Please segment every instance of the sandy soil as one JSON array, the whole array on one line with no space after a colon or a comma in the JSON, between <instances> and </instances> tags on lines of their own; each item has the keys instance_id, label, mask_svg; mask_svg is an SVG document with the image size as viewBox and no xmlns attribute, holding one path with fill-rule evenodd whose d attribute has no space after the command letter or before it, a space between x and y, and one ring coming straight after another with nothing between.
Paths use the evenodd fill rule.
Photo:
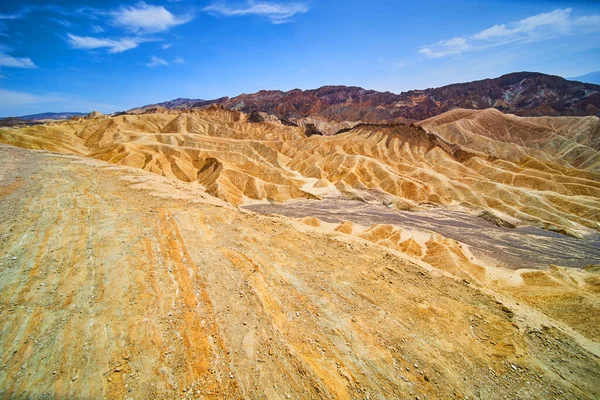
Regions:
<instances>
[{"instance_id":1,"label":"sandy soil","mask_svg":"<svg viewBox=\"0 0 600 400\"><path fill-rule=\"evenodd\" d=\"M467 282L444 271L358 237L337 232L329 233L284 217L267 217L234 208L201 192L200 188L141 171L71 156L0 146L0 397L11 398L403 398L573 398L591 399L600 397L600 351L593 326L598 326L598 274L584 271L526 276L526 286L509 286L503 291ZM576 281L587 305L587 324L564 319L564 311L556 308L571 303L556 296L569 294L559 277ZM518 298L519 287L530 293L552 289L550 302Z\"/></svg>"}]
</instances>

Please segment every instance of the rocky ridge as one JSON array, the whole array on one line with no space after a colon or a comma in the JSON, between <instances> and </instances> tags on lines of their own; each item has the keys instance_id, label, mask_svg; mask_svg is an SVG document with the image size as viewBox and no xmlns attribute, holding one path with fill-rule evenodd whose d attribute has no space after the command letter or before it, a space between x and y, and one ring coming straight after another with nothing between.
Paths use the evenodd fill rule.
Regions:
<instances>
[{"instance_id":1,"label":"rocky ridge","mask_svg":"<svg viewBox=\"0 0 600 400\"><path fill-rule=\"evenodd\" d=\"M256 111L268 113L283 119L293 120L311 117L331 121L358 121L374 123L415 121L433 117L456 108L473 109L495 108L503 112L524 116L575 116L600 115L600 86L592 84L566 80L560 77L532 72L517 72L496 78L421 90L413 90L399 94L364 89L359 87L337 86L326 86L312 90L295 89L290 91L264 90L251 94L244 94L231 98L227 97L211 100L180 99L133 109L129 113L142 113L149 108L161 107L178 109L204 107L214 103L231 109L249 113Z\"/></svg>"}]
</instances>

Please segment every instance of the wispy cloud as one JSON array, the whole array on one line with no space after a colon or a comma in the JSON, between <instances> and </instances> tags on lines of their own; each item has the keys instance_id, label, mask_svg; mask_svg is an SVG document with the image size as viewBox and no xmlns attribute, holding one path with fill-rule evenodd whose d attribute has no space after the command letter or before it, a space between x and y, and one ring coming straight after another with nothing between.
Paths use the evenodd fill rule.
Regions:
<instances>
[{"instance_id":1,"label":"wispy cloud","mask_svg":"<svg viewBox=\"0 0 600 400\"><path fill-rule=\"evenodd\" d=\"M439 41L432 45L420 48L419 53L431 58L438 58L466 52L482 50L490 47L525 41L534 42L573 35L600 32L600 15L589 15L577 17L573 17L571 8L558 9L551 12L538 14L515 22L496 25L466 37L458 37Z\"/></svg>"},{"instance_id":2,"label":"wispy cloud","mask_svg":"<svg viewBox=\"0 0 600 400\"><path fill-rule=\"evenodd\" d=\"M194 16L190 14L175 15L162 6L149 5L143 1L130 5L125 5L112 9L102 9L85 6L74 8L51 4L24 6L17 12L0 14L0 36L8 36L8 31L4 21L22 18L31 12L44 12L49 20L61 25L73 32L85 18L90 22L87 29L95 35L89 36L71 33L66 34L65 39L72 48L86 50L105 49L110 53L118 53L138 47L142 43L157 40L157 37L149 37L149 35L164 31L192 20ZM123 30L109 38L95 36L104 33L107 26Z\"/></svg>"},{"instance_id":3,"label":"wispy cloud","mask_svg":"<svg viewBox=\"0 0 600 400\"><path fill-rule=\"evenodd\" d=\"M59 101L63 101L64 97L56 95L37 95L25 92L15 91L0 88L0 107L10 106L10 107L36 104L43 103L49 103Z\"/></svg>"},{"instance_id":4,"label":"wispy cloud","mask_svg":"<svg viewBox=\"0 0 600 400\"><path fill-rule=\"evenodd\" d=\"M136 47L143 41L139 38L123 38L117 39L97 38L86 36L84 37L75 35L68 33L68 41L72 48L88 50L106 48L109 53L119 53Z\"/></svg>"},{"instance_id":5,"label":"wispy cloud","mask_svg":"<svg viewBox=\"0 0 600 400\"><path fill-rule=\"evenodd\" d=\"M30 10L35 10L55 13L61 15L65 17L73 17L78 19L78 22L80 22L81 18L87 18L91 20L98 20L102 17L106 15L106 12L87 6L81 6L77 8L73 8L56 5L50 5L46 4L30 8Z\"/></svg>"},{"instance_id":6,"label":"wispy cloud","mask_svg":"<svg viewBox=\"0 0 600 400\"><path fill-rule=\"evenodd\" d=\"M175 57L175 60L174 58L173 63L178 64L184 64L185 62L183 58L179 57Z\"/></svg>"},{"instance_id":7,"label":"wispy cloud","mask_svg":"<svg viewBox=\"0 0 600 400\"><path fill-rule=\"evenodd\" d=\"M297 14L307 12L309 9L307 5L303 3L291 3L287 4L283 3L265 2L250 1L240 6L230 6L222 2L212 4L204 8L203 11L225 16L240 16L255 15L267 18L274 24L280 24L294 21L290 18Z\"/></svg>"},{"instance_id":8,"label":"wispy cloud","mask_svg":"<svg viewBox=\"0 0 600 400\"><path fill-rule=\"evenodd\" d=\"M456 37L451 39L439 41L432 46L423 48L419 50L419 53L423 54L430 57L437 58L447 56L447 55L458 54L468 50L470 45L467 43L467 39L460 37Z\"/></svg>"},{"instance_id":9,"label":"wispy cloud","mask_svg":"<svg viewBox=\"0 0 600 400\"><path fill-rule=\"evenodd\" d=\"M21 16L17 14L0 14L0 20L11 20L20 18Z\"/></svg>"},{"instance_id":10,"label":"wispy cloud","mask_svg":"<svg viewBox=\"0 0 600 400\"><path fill-rule=\"evenodd\" d=\"M64 27L68 28L72 28L76 25L75 24L71 22L64 19L51 17L48 19Z\"/></svg>"},{"instance_id":11,"label":"wispy cloud","mask_svg":"<svg viewBox=\"0 0 600 400\"><path fill-rule=\"evenodd\" d=\"M28 8L24 8L18 12L9 14L1 14L0 12L0 36L9 37L7 24L8 23L4 21L15 20L20 19L24 17L31 10Z\"/></svg>"},{"instance_id":12,"label":"wispy cloud","mask_svg":"<svg viewBox=\"0 0 600 400\"><path fill-rule=\"evenodd\" d=\"M166 60L155 56L151 56L150 63L149 61L146 65L149 67L153 68L159 66L168 66L169 64Z\"/></svg>"},{"instance_id":13,"label":"wispy cloud","mask_svg":"<svg viewBox=\"0 0 600 400\"><path fill-rule=\"evenodd\" d=\"M0 36L8 37L8 34L6 33L7 29L7 27L5 23L4 22L0 20Z\"/></svg>"},{"instance_id":14,"label":"wispy cloud","mask_svg":"<svg viewBox=\"0 0 600 400\"><path fill-rule=\"evenodd\" d=\"M4 53L0 52L0 66L3 67L25 68L32 69L37 67L30 58L16 58Z\"/></svg>"},{"instance_id":15,"label":"wispy cloud","mask_svg":"<svg viewBox=\"0 0 600 400\"><path fill-rule=\"evenodd\" d=\"M167 43L165 43L161 45L162 50L163 49L167 49L173 46L171 45L173 44Z\"/></svg>"},{"instance_id":16,"label":"wispy cloud","mask_svg":"<svg viewBox=\"0 0 600 400\"><path fill-rule=\"evenodd\" d=\"M97 110L107 113L112 112L119 108L114 105L89 101L77 95L64 93L34 93L0 88L0 116L12 116L43 112L76 111L81 111L88 112L93 110Z\"/></svg>"},{"instance_id":17,"label":"wispy cloud","mask_svg":"<svg viewBox=\"0 0 600 400\"><path fill-rule=\"evenodd\" d=\"M93 33L98 34L103 33L105 30L100 21L106 21L106 25L111 25L122 29L122 34L112 38L88 36L81 36L70 33L67 34L67 41L72 48L85 50L106 49L110 53L118 53L138 47L142 43L157 40L157 38L150 38L150 34L161 32L190 21L194 17L190 15L174 15L162 6L149 5L142 1L130 6L125 6L112 10L104 10L87 7L82 7L76 10L71 10L56 6L47 6L49 10L65 15L89 17L94 22L90 28Z\"/></svg>"},{"instance_id":18,"label":"wispy cloud","mask_svg":"<svg viewBox=\"0 0 600 400\"><path fill-rule=\"evenodd\" d=\"M24 8L24 9L16 13L8 14L0 14L0 20L13 20L23 18L29 10L29 8Z\"/></svg>"},{"instance_id":19,"label":"wispy cloud","mask_svg":"<svg viewBox=\"0 0 600 400\"><path fill-rule=\"evenodd\" d=\"M150 33L154 33L164 31L172 27L186 23L194 18L190 15L182 15L178 16L171 13L162 6L155 6L149 5L143 2L139 2L134 6L126 6L122 7L117 10L110 13L113 18L113 22L117 25L127 29L133 32Z\"/></svg>"}]
</instances>

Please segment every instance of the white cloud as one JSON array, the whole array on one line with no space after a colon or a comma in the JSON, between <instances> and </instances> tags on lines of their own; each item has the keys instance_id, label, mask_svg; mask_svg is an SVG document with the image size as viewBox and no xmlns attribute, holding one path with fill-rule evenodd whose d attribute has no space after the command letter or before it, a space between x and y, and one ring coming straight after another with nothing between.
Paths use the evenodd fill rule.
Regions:
<instances>
[{"instance_id":1,"label":"white cloud","mask_svg":"<svg viewBox=\"0 0 600 400\"><path fill-rule=\"evenodd\" d=\"M14 14L0 14L0 20L10 20L19 19L23 17L24 15L24 13L18 13Z\"/></svg>"},{"instance_id":2,"label":"white cloud","mask_svg":"<svg viewBox=\"0 0 600 400\"><path fill-rule=\"evenodd\" d=\"M3 21L10 20L14 20L23 18L29 11L29 8L25 8L20 11L16 13L10 14L0 14L0 36L7 37L11 36L7 33L8 29L7 24Z\"/></svg>"},{"instance_id":3,"label":"white cloud","mask_svg":"<svg viewBox=\"0 0 600 400\"><path fill-rule=\"evenodd\" d=\"M71 22L64 19L51 17L48 19L66 28L72 28L76 25L75 24Z\"/></svg>"},{"instance_id":4,"label":"white cloud","mask_svg":"<svg viewBox=\"0 0 600 400\"><path fill-rule=\"evenodd\" d=\"M248 1L245 6L237 6L239 7L228 6L223 3L218 3L205 7L202 11L210 12L225 16L237 16L256 15L266 17L274 24L280 24L294 21L289 18L299 13L304 13L308 11L307 5L302 3L289 3L291 4L263 2Z\"/></svg>"},{"instance_id":5,"label":"white cloud","mask_svg":"<svg viewBox=\"0 0 600 400\"><path fill-rule=\"evenodd\" d=\"M171 45L173 44L167 43L163 44L161 46L162 49L167 49L173 46Z\"/></svg>"},{"instance_id":6,"label":"white cloud","mask_svg":"<svg viewBox=\"0 0 600 400\"><path fill-rule=\"evenodd\" d=\"M166 61L167 60L155 56L151 56L150 62L146 64L149 67L153 68L157 66L166 66L170 64Z\"/></svg>"},{"instance_id":7,"label":"white cloud","mask_svg":"<svg viewBox=\"0 0 600 400\"><path fill-rule=\"evenodd\" d=\"M510 35L512 31L503 24L501 25L495 25L478 33L473 36L476 39L480 39L484 40L491 39L497 37L505 36Z\"/></svg>"},{"instance_id":8,"label":"white cloud","mask_svg":"<svg viewBox=\"0 0 600 400\"><path fill-rule=\"evenodd\" d=\"M183 58L179 57L175 57L175 60L174 58L173 63L180 64L184 64L185 62Z\"/></svg>"},{"instance_id":9,"label":"white cloud","mask_svg":"<svg viewBox=\"0 0 600 400\"><path fill-rule=\"evenodd\" d=\"M597 30L600 25L600 15L590 15L588 16L583 16L575 19L574 21L574 25L579 26L586 26L590 28L590 29L594 29Z\"/></svg>"},{"instance_id":10,"label":"white cloud","mask_svg":"<svg viewBox=\"0 0 600 400\"><path fill-rule=\"evenodd\" d=\"M429 57L436 58L442 57L454 54L459 54L468 50L469 46L466 39L461 37L458 37L447 40L440 41L429 47L425 47L419 50L419 53L423 54Z\"/></svg>"},{"instance_id":11,"label":"white cloud","mask_svg":"<svg viewBox=\"0 0 600 400\"><path fill-rule=\"evenodd\" d=\"M114 23L131 31L136 32L154 33L166 30L172 27L189 22L193 17L189 15L183 16L177 16L172 14L162 6L155 6L149 5L143 2L139 2L134 6L124 6L115 11L111 12Z\"/></svg>"},{"instance_id":12,"label":"white cloud","mask_svg":"<svg viewBox=\"0 0 600 400\"><path fill-rule=\"evenodd\" d=\"M32 68L37 68L37 67L30 58L16 58L4 53L0 52L0 66L4 67L27 68L31 69Z\"/></svg>"},{"instance_id":13,"label":"white cloud","mask_svg":"<svg viewBox=\"0 0 600 400\"><path fill-rule=\"evenodd\" d=\"M512 36L525 33L525 34L532 33L542 28L551 28L559 32L566 33L568 32L573 21L570 16L572 10L568 8L566 9L558 9L548 13L544 13L532 16L510 24L508 26L504 24L500 25L495 25L478 33L472 37L476 39L489 40L501 37Z\"/></svg>"},{"instance_id":14,"label":"white cloud","mask_svg":"<svg viewBox=\"0 0 600 400\"><path fill-rule=\"evenodd\" d=\"M562 37L596 32L600 32L600 15L589 15L577 17L573 17L571 7L531 16L518 21L505 24L498 24L476 33L469 37L456 38L440 41L432 45L421 48L419 53L431 58L438 58L470 51L482 50L491 47L522 41L532 42Z\"/></svg>"},{"instance_id":15,"label":"white cloud","mask_svg":"<svg viewBox=\"0 0 600 400\"><path fill-rule=\"evenodd\" d=\"M143 41L138 38L123 38L115 40L104 38L84 37L73 35L69 33L68 35L71 47L78 49L83 49L87 50L103 48L107 48L109 53L119 53L136 47Z\"/></svg>"},{"instance_id":16,"label":"white cloud","mask_svg":"<svg viewBox=\"0 0 600 400\"><path fill-rule=\"evenodd\" d=\"M136 47L144 42L152 41L158 39L149 37L148 34L164 31L170 28L188 22L193 18L189 15L183 16L177 16L169 12L162 6L154 6L140 2L131 6L124 6L112 11L85 8L85 12L92 15L113 19L109 23L130 32L123 37L117 38L103 38L87 36L79 36L68 33L68 41L73 48L87 50L105 48L111 53L119 53ZM94 24L90 29L95 33L104 33L104 27ZM163 48L171 47L167 43Z\"/></svg>"}]
</instances>

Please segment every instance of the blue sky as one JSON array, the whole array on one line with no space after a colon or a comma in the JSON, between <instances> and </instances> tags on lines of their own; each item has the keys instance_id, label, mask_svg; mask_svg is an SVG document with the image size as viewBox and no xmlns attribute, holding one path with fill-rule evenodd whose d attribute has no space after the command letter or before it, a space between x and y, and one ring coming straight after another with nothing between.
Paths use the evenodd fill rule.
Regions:
<instances>
[{"instance_id":1,"label":"blue sky","mask_svg":"<svg viewBox=\"0 0 600 400\"><path fill-rule=\"evenodd\" d=\"M99 111L107 113L179 97L213 98L254 92L263 89L309 89L331 84L356 85L371 89L399 92L491 77L522 70L536 71L570 77L600 70L600 1L476 1L328 0L290 1L232 0L56 1L0 1L0 116L20 115L49 111Z\"/></svg>"}]
</instances>

